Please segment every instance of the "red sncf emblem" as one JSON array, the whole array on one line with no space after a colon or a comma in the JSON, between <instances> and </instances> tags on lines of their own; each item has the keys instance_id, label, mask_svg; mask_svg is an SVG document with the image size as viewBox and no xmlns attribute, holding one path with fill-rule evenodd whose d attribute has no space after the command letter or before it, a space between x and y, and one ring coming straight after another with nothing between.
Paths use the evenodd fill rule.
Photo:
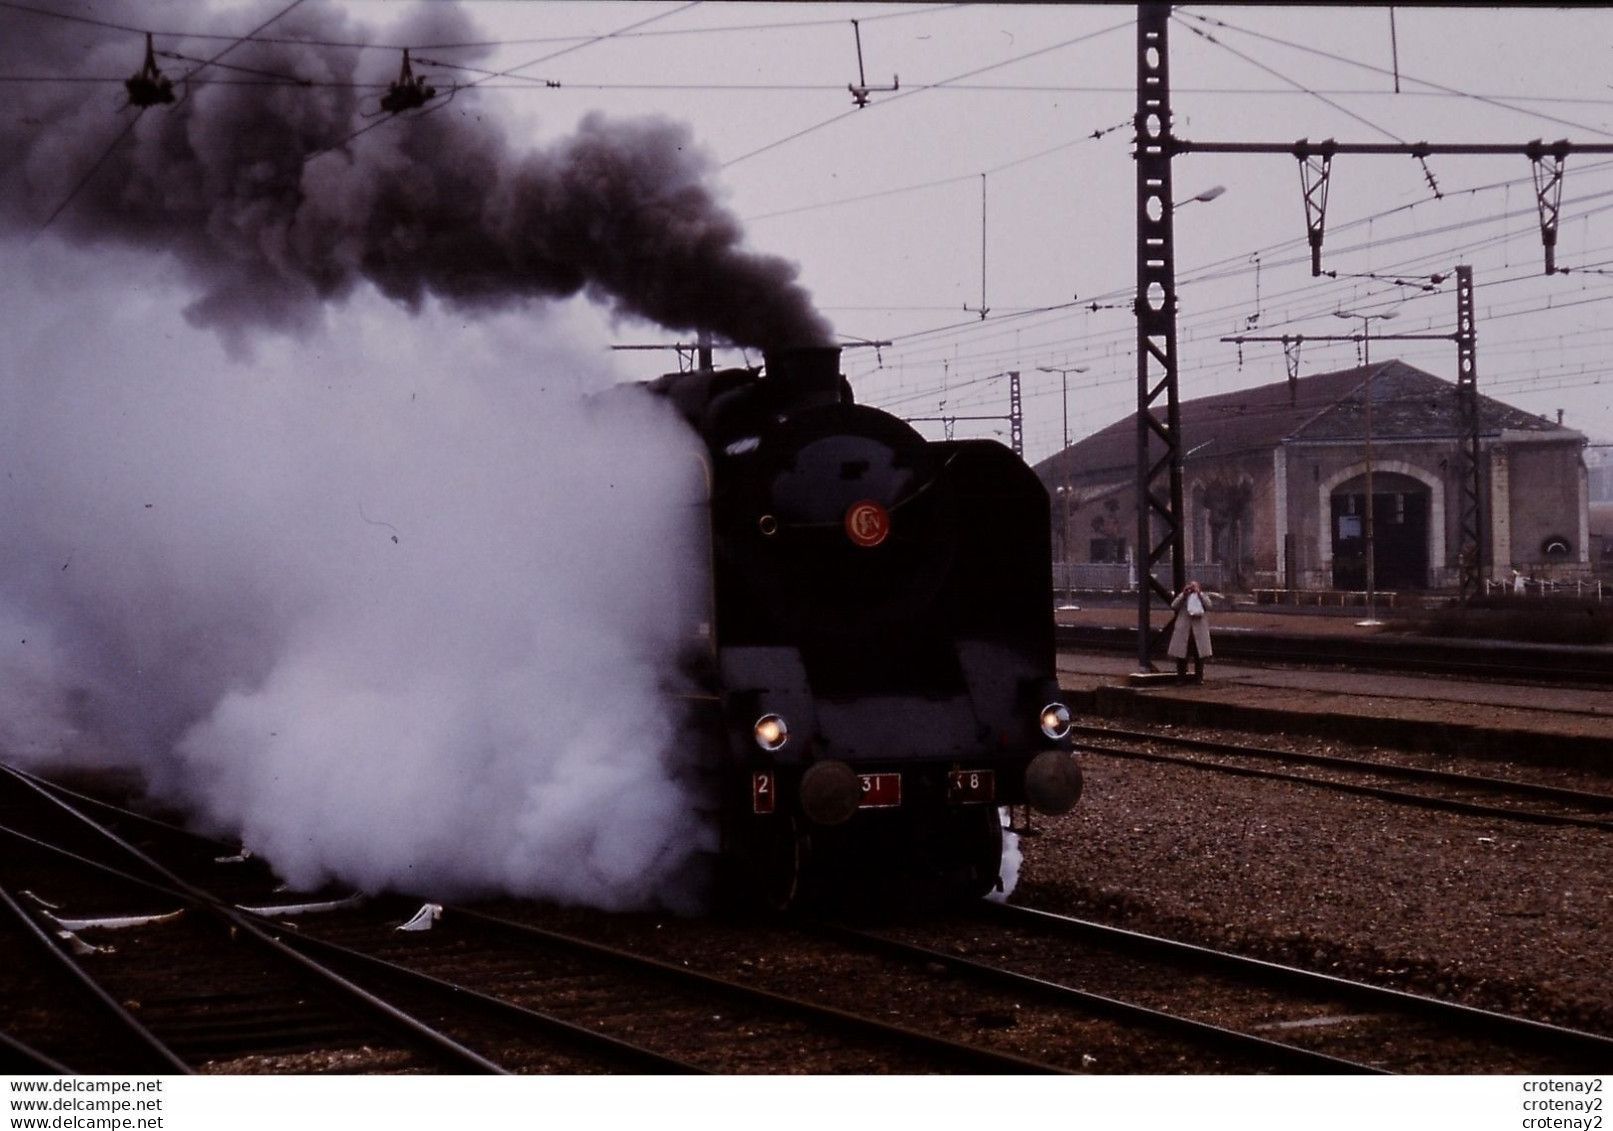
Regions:
<instances>
[{"instance_id":1,"label":"red sncf emblem","mask_svg":"<svg viewBox=\"0 0 1613 1131\"><path fill-rule=\"evenodd\" d=\"M847 535L854 544L864 547L873 547L883 542L889 533L890 521L887 511L876 501L864 500L852 504L845 513L844 525Z\"/></svg>"}]
</instances>

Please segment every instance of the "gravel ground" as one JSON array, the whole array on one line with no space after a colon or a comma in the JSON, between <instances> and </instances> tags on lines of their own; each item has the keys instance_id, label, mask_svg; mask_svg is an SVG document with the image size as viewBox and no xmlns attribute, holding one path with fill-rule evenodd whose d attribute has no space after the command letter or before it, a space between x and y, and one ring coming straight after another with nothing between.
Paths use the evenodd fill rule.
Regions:
<instances>
[{"instance_id":1,"label":"gravel ground","mask_svg":"<svg viewBox=\"0 0 1613 1131\"><path fill-rule=\"evenodd\" d=\"M1309 787L1083 754L1088 790L1073 814L1041 824L1042 835L1026 841L1015 902L1234 948L1266 957L1602 1031L1613 1029L1613 889L1613 836L1591 829L1552 828L1429 811Z\"/></svg>"}]
</instances>

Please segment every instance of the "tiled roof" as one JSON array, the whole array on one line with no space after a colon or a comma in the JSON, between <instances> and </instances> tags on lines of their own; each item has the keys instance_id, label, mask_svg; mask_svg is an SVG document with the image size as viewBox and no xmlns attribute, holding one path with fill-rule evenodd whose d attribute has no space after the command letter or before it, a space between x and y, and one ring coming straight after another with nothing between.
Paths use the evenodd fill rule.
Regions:
<instances>
[{"instance_id":1,"label":"tiled roof","mask_svg":"<svg viewBox=\"0 0 1613 1131\"><path fill-rule=\"evenodd\" d=\"M1181 402L1179 406L1184 461L1272 449L1286 441L1347 442L1365 440L1368 375L1371 379L1373 437L1385 440L1415 438L1455 438L1461 433L1455 384L1395 360ZM1071 480L1102 481L1133 475L1136 464L1136 417L1134 413L1035 466L1047 483L1063 479L1065 458L1069 458ZM1480 434L1496 436L1503 430L1561 433L1564 438L1578 437L1577 432L1480 394Z\"/></svg>"}]
</instances>

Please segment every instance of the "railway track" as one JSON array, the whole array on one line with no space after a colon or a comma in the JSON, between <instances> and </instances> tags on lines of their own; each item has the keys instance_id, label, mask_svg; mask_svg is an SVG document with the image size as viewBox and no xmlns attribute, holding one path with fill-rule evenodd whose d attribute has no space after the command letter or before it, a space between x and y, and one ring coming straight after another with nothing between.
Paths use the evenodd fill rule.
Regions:
<instances>
[{"instance_id":1,"label":"railway track","mask_svg":"<svg viewBox=\"0 0 1613 1131\"><path fill-rule=\"evenodd\" d=\"M7 857L34 887L10 905L16 924L74 980L96 993L110 1024L131 1034L121 1071L136 1063L150 1070L300 1069L314 1052L335 1050L342 1071L786 1071L806 1054L816 1070L859 1072L1050 1072L1053 1066L608 947L467 908L434 909L432 930L399 931L398 901L315 900L241 882L240 854L106 804L87 805L115 824L135 827L191 865L207 859L235 897L250 897L253 907L227 905L85 815L38 780L14 775L4 797L7 818L26 817L32 833L7 823L0 832L15 850ZM51 1033L12 1035L5 1047L19 1064L51 1064ZM366 1031L331 1002L350 997L404 1033ZM266 965L259 947L237 946L243 936L279 960ZM69 902L86 913L68 918Z\"/></svg>"},{"instance_id":2,"label":"railway track","mask_svg":"<svg viewBox=\"0 0 1613 1131\"><path fill-rule=\"evenodd\" d=\"M254 916L205 892L38 782L7 771L0 775L0 838L8 843L0 871L0 900L12 937L30 945L46 981L23 999L36 1001L54 985L90 1002L100 1026L117 1033L130 1063L117 1070L186 1072L225 1065L248 1056L294 1063L296 1055L341 1048L349 1064L369 1070L501 1072L500 1066L284 944ZM0 1025L15 1042L76 1070L81 1037L48 1009L30 1019L17 1009Z\"/></svg>"},{"instance_id":3,"label":"railway track","mask_svg":"<svg viewBox=\"0 0 1613 1131\"><path fill-rule=\"evenodd\" d=\"M1237 955L1013 907L982 904L977 913L873 927L797 919L737 928L715 924L681 924L675 932L644 921L529 909L524 914L570 923L568 937L614 936L617 947L795 993L808 992L832 1007L865 1011L873 1004L912 1026L1084 1072L1303 1072L1307 1073L1603 1071L1613 1060L1613 1038Z\"/></svg>"},{"instance_id":4,"label":"railway track","mask_svg":"<svg viewBox=\"0 0 1613 1131\"><path fill-rule=\"evenodd\" d=\"M32 1023L10 1015L0 1054L21 1070L451 1072L699 1072L688 1062L389 961L307 937L305 923L323 917L365 917L375 931L397 934L367 900L333 899L277 891L268 872L233 850L180 830L100 802L85 805L108 819L104 826L65 802L88 800L21 775L5 775L0 797L7 864L37 889L60 893L54 902L30 889L20 901L0 892L17 934L25 936L56 977L28 981L28 997L52 1001ZM101 1057L89 1066L82 1061L82 1017L66 1018L49 991L52 983L82 988L98 1007L96 1021L122 1039L94 1044ZM198 860L209 860L217 886L245 904L228 903L118 838L109 825L133 826L194 870ZM68 904L85 912L68 918Z\"/></svg>"},{"instance_id":5,"label":"railway track","mask_svg":"<svg viewBox=\"0 0 1613 1131\"><path fill-rule=\"evenodd\" d=\"M1041 999L1103 1014L1192 1046L1194 1056L1257 1066L1251 1070L1318 1072L1490 1072L1603 1071L1613 1062L1613 1038L1525 1019L1175 941L1014 906L983 904L977 914L957 923L925 923L921 929L873 930L818 926L849 945L872 948L906 962L941 966L962 976L1012 987L1018 1001Z\"/></svg>"},{"instance_id":6,"label":"railway track","mask_svg":"<svg viewBox=\"0 0 1613 1131\"><path fill-rule=\"evenodd\" d=\"M58 794L37 779L6 773L0 791L0 838L9 843L0 881L30 884L24 897L4 899L15 934L50 976L28 980L26 997L53 1001L34 1022L7 1015L0 1054L21 1070L79 1069L81 1017L67 1024L54 1002L74 986L95 1003L96 1022L122 1039L103 1043L97 1071L308 1071L318 1067L370 1072L788 1071L805 1056L816 1072L1049 1072L1056 1067L667 963L475 911L451 907L433 930L398 931L397 901L324 900L273 891L267 873L225 846L78 795ZM226 903L153 856L123 840L110 826L134 827L194 872L206 872L248 906Z\"/></svg>"},{"instance_id":7,"label":"railway track","mask_svg":"<svg viewBox=\"0 0 1613 1131\"><path fill-rule=\"evenodd\" d=\"M628 1036L712 1072L788 1072L805 1058L820 1071L864 1073L902 1072L1041 1073L1056 1071L1054 1066L882 1020L863 1010L832 1007L799 994L785 993L585 937L474 908L446 906L433 930L405 939L378 929L373 915L324 918L315 926L322 940L338 940L353 952L387 956L417 971L451 972L458 983L505 1001L532 1002L586 1030Z\"/></svg>"},{"instance_id":8,"label":"railway track","mask_svg":"<svg viewBox=\"0 0 1613 1131\"><path fill-rule=\"evenodd\" d=\"M68 801L37 782L0 774L0 911L0 985L37 1007L0 1016L0 1062L15 1071L672 1072L1531 1072L1605 1069L1613 1060L1613 1040L1013 908L982 906L978 914L868 930L821 924L676 921L558 909L525 902L425 910L400 900L335 900L274 891L268 873L235 851L114 807ZM107 825L141 836L153 850L133 847ZM207 890L209 876L231 894L228 904Z\"/></svg>"},{"instance_id":9,"label":"railway track","mask_svg":"<svg viewBox=\"0 0 1613 1131\"><path fill-rule=\"evenodd\" d=\"M864 945L912 963L931 963L964 976L1012 986L1019 998L1056 1000L1152 1029L1174 1041L1190 1042L1200 1057L1232 1058L1273 1070L1314 1073L1604 1071L1613 1063L1613 1038L1378 986L1024 908L985 904L975 917L957 924L926 923L919 932L820 927L851 945Z\"/></svg>"},{"instance_id":10,"label":"railway track","mask_svg":"<svg viewBox=\"0 0 1613 1131\"><path fill-rule=\"evenodd\" d=\"M284 893L268 894L257 909L206 907L245 927L255 937L268 939L302 981L294 986L252 967L220 970L217 941L187 939L178 931L189 912L183 894L80 859L78 867L117 882L120 899L165 898L183 906L168 913L69 920L42 909L21 917L71 931L74 945L95 954L92 982L159 1058L151 1071L318 1070L385 1072L698 1072L686 1062L571 1025L553 1016L475 992L464 985L306 937L300 926L312 918L367 910L366 900L313 901ZM170 970L178 963L185 969L185 984L176 992ZM118 1072L149 1061L137 1048L135 1061L116 1064ZM129 962L110 967L106 956L123 953ZM156 994L136 997L142 982L156 986ZM223 950L240 952L237 934ZM43 942L57 954L63 953L48 936ZM90 962L74 971L90 975Z\"/></svg>"},{"instance_id":11,"label":"railway track","mask_svg":"<svg viewBox=\"0 0 1613 1131\"><path fill-rule=\"evenodd\" d=\"M1489 776L1406 764L1380 758L1371 759L1221 742L1183 736L1107 727L1075 726L1072 732L1090 741L1078 743L1077 748L1089 754L1173 764L1217 772L1303 784L1369 796L1401 804L1533 823L1578 826L1613 831L1613 794L1536 781ZM1163 746L1189 752L1171 755L1153 748ZM1284 765L1287 769L1271 769L1273 762Z\"/></svg>"},{"instance_id":12,"label":"railway track","mask_svg":"<svg viewBox=\"0 0 1613 1131\"><path fill-rule=\"evenodd\" d=\"M1533 1070L1560 1071L1567 1067L1603 1073L1613 1062L1613 1037L1314 971L1024 907L985 903L977 910L981 918L1040 944L1049 938L1084 944L1130 960L1166 961L1188 972L1224 977L1281 993L1277 1008L1299 1014L1255 1021L1256 1032L1281 1033L1330 1032L1347 1025L1354 1030L1341 1043L1340 1055L1364 1049L1375 1066L1396 1071L1451 1071L1450 1067L1426 1061L1430 1048L1444 1057L1457 1041L1476 1040L1475 1057L1496 1062L1495 1071L1528 1071L1533 1058L1545 1056L1551 1066ZM1317 1014L1316 1009L1334 1002L1346 1004L1350 1011L1341 1015Z\"/></svg>"}]
</instances>

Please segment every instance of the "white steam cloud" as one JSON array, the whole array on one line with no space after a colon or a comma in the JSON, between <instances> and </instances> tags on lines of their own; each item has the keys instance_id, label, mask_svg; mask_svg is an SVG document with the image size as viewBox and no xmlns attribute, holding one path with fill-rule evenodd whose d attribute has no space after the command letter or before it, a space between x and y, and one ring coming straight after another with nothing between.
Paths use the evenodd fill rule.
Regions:
<instances>
[{"instance_id":1,"label":"white steam cloud","mask_svg":"<svg viewBox=\"0 0 1613 1131\"><path fill-rule=\"evenodd\" d=\"M251 371L230 363L219 341L189 332L179 311L186 301L137 254L89 257L38 244L6 279L0 328L9 343L0 382L0 758L28 763L121 762L143 767L159 795L184 799L209 826L237 831L288 880L464 895L500 891L615 907L692 906L691 865L710 837L680 776L675 656L703 593L696 520L705 490L693 436L664 406L631 388L583 398L609 384L597 344L580 356L573 309L464 324L428 303L417 321L402 320L377 296L354 298L341 333L305 344L272 341Z\"/></svg>"}]
</instances>

